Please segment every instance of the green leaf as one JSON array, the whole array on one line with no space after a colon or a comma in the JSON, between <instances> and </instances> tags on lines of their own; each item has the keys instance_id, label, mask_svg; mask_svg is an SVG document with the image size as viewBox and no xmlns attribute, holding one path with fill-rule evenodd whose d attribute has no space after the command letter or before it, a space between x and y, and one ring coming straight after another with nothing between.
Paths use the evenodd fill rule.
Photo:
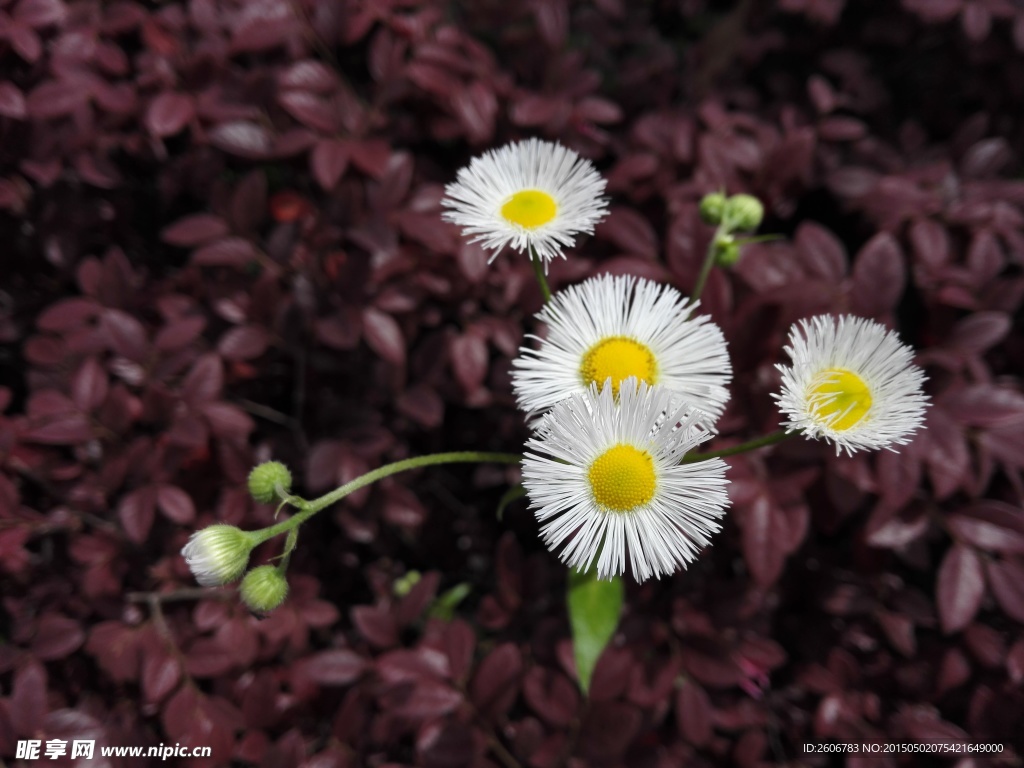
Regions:
<instances>
[{"instance_id":1,"label":"green leaf","mask_svg":"<svg viewBox=\"0 0 1024 768\"><path fill-rule=\"evenodd\" d=\"M598 659L612 637L618 624L624 600L624 588L621 579L616 577L606 581L598 580L595 568L586 574L571 569L568 581L567 604L573 636L573 646L579 685L585 695L588 691L593 671Z\"/></svg>"},{"instance_id":2,"label":"green leaf","mask_svg":"<svg viewBox=\"0 0 1024 768\"><path fill-rule=\"evenodd\" d=\"M502 520L505 509L508 505L517 500L526 496L526 490L522 484L518 484L511 487L504 493L499 502L496 514L498 521Z\"/></svg>"},{"instance_id":3,"label":"green leaf","mask_svg":"<svg viewBox=\"0 0 1024 768\"><path fill-rule=\"evenodd\" d=\"M464 582L456 585L439 596L434 602L430 609L429 614L430 617L445 621L449 621L453 618L454 612L458 605L469 595L471 588L469 584Z\"/></svg>"}]
</instances>

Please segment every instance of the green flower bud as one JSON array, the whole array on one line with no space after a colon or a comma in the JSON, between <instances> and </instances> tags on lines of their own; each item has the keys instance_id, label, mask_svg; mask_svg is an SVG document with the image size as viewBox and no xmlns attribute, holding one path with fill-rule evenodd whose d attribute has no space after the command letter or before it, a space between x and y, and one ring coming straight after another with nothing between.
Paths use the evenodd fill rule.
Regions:
<instances>
[{"instance_id":1,"label":"green flower bud","mask_svg":"<svg viewBox=\"0 0 1024 768\"><path fill-rule=\"evenodd\" d=\"M393 585L393 594L398 597L403 597L408 594L412 589L421 579L420 571L412 570L396 580Z\"/></svg>"},{"instance_id":2,"label":"green flower bud","mask_svg":"<svg viewBox=\"0 0 1024 768\"><path fill-rule=\"evenodd\" d=\"M763 220L764 210L762 203L755 197L745 194L738 194L730 197L726 202L723 217L732 230L749 232L757 229Z\"/></svg>"},{"instance_id":3,"label":"green flower bud","mask_svg":"<svg viewBox=\"0 0 1024 768\"><path fill-rule=\"evenodd\" d=\"M700 202L699 213L701 220L707 224L714 225L720 224L726 207L726 196L720 192L716 192L705 195Z\"/></svg>"},{"instance_id":4,"label":"green flower bud","mask_svg":"<svg viewBox=\"0 0 1024 768\"><path fill-rule=\"evenodd\" d=\"M251 472L248 479L249 492L256 501L262 503L269 503L279 500L277 490L278 486L285 493L289 493L292 482L292 476L287 467L280 462L270 461L256 466Z\"/></svg>"},{"instance_id":5,"label":"green flower bud","mask_svg":"<svg viewBox=\"0 0 1024 768\"><path fill-rule=\"evenodd\" d=\"M192 534L181 553L197 581L203 586L219 586L236 581L245 571L251 551L254 545L251 535L234 526L216 523Z\"/></svg>"},{"instance_id":6,"label":"green flower bud","mask_svg":"<svg viewBox=\"0 0 1024 768\"><path fill-rule=\"evenodd\" d=\"M256 568L247 573L241 583L240 588L241 599L250 610L260 613L267 613L277 608L284 602L288 592L288 584L286 578L274 565L264 565Z\"/></svg>"},{"instance_id":7,"label":"green flower bud","mask_svg":"<svg viewBox=\"0 0 1024 768\"><path fill-rule=\"evenodd\" d=\"M721 239L715 243L715 262L717 266L725 268L734 266L738 261L740 254L740 247L738 243L731 238L726 239Z\"/></svg>"}]
</instances>

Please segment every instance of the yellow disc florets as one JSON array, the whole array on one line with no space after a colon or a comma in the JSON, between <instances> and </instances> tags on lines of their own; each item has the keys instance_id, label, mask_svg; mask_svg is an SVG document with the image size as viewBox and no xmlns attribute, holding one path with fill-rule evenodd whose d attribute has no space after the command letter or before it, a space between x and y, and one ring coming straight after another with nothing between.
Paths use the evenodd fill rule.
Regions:
<instances>
[{"instance_id":1,"label":"yellow disc florets","mask_svg":"<svg viewBox=\"0 0 1024 768\"><path fill-rule=\"evenodd\" d=\"M845 431L855 426L864 418L871 408L873 400L869 387L861 377L849 370L838 368L830 368L818 374L811 383L807 396L808 408L814 417L826 423L832 430Z\"/></svg>"},{"instance_id":2,"label":"yellow disc florets","mask_svg":"<svg viewBox=\"0 0 1024 768\"><path fill-rule=\"evenodd\" d=\"M596 503L602 507L618 512L627 512L645 504L653 498L656 488L656 475L653 461L650 454L631 445L619 444L602 453L590 466L587 476Z\"/></svg>"},{"instance_id":3,"label":"yellow disc florets","mask_svg":"<svg viewBox=\"0 0 1024 768\"><path fill-rule=\"evenodd\" d=\"M611 377L614 396L618 396L620 384L625 378L636 377L638 382L655 383L657 368L655 357L648 347L633 339L619 336L606 338L589 349L584 355L581 362L580 373L586 386L596 383L599 388Z\"/></svg>"},{"instance_id":4,"label":"yellow disc florets","mask_svg":"<svg viewBox=\"0 0 1024 768\"><path fill-rule=\"evenodd\" d=\"M501 206L501 216L510 222L526 229L534 229L548 223L554 219L558 210L557 204L551 195L540 190L530 189L516 192Z\"/></svg>"}]
</instances>

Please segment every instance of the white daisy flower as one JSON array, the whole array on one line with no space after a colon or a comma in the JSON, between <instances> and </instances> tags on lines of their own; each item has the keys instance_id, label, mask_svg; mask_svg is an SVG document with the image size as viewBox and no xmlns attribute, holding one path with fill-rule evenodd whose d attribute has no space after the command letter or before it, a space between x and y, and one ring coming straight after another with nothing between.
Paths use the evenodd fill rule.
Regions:
<instances>
[{"instance_id":1,"label":"white daisy flower","mask_svg":"<svg viewBox=\"0 0 1024 768\"><path fill-rule=\"evenodd\" d=\"M690 563L716 530L727 503L725 463L718 458L680 465L683 455L712 435L704 414L685 405L672 406L673 394L660 386L654 386L629 380L616 399L608 384L598 393L596 385L555 405L546 422L547 429L527 442L523 465L523 483L538 521L544 524L540 533L550 550L565 544L558 557L570 567L587 570L596 557L599 578L610 578L626 571L627 554L633 575L639 581L670 574Z\"/></svg>"},{"instance_id":2,"label":"white daisy flower","mask_svg":"<svg viewBox=\"0 0 1024 768\"><path fill-rule=\"evenodd\" d=\"M690 317L699 304L689 302L674 288L634 277L601 275L561 291L535 316L549 328L546 339L531 336L539 342L538 349L523 349L513 364L512 380L519 407L529 414L539 414L574 393L583 393L593 384L601 386L610 378L616 396L623 379L633 377L650 385L656 384L717 419L730 396L726 387L731 379L731 365L722 331L706 316Z\"/></svg>"},{"instance_id":3,"label":"white daisy flower","mask_svg":"<svg viewBox=\"0 0 1024 768\"><path fill-rule=\"evenodd\" d=\"M223 585L239 579L246 568L251 550L254 546L253 536L234 526L223 524L214 524L194 533L181 551L183 557L199 584L206 587Z\"/></svg>"},{"instance_id":4,"label":"white daisy flower","mask_svg":"<svg viewBox=\"0 0 1024 768\"><path fill-rule=\"evenodd\" d=\"M456 182L447 185L442 205L451 209L443 214L444 219L462 227L464 235L475 235L471 242L481 241L484 248L497 252L508 245L520 252L532 248L545 265L556 256L564 256L561 249L575 245L574 234L581 232L592 233L596 224L606 215L607 202L602 196L606 183L589 161L563 146L533 138L490 151L472 160L469 166L458 171Z\"/></svg>"},{"instance_id":5,"label":"white daisy flower","mask_svg":"<svg viewBox=\"0 0 1024 768\"><path fill-rule=\"evenodd\" d=\"M875 321L847 315L840 317L820 316L802 321L791 330L786 350L794 365L776 365L782 375L782 392L773 395L779 402L780 409L789 419L782 424L789 431L802 431L807 437L835 442L837 456L843 448L850 454L858 450L886 448L892 450L892 444L906 444L923 422L928 401L921 388L926 378L921 369L912 364L913 351L901 342L896 334Z\"/></svg>"}]
</instances>

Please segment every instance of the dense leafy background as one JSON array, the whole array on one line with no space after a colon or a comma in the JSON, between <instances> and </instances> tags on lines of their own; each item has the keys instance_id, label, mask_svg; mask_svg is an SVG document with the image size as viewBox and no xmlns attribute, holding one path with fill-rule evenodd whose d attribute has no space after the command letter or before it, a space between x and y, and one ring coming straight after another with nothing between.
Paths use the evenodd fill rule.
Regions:
<instances>
[{"instance_id":1,"label":"dense leafy background","mask_svg":"<svg viewBox=\"0 0 1024 768\"><path fill-rule=\"evenodd\" d=\"M643 0L639 1L199 0L165 2L0 1L0 635L0 755L12 756L17 738L95 738L109 745L187 742L213 746L216 766L629 766L827 764L800 754L804 741L1003 742L1002 765L1020 764L1024 675L1024 401L1018 376L1024 368L1024 195L1019 148L1024 145L1024 10L1012 0ZM215 521L262 527L274 512L247 499L243 478L254 461L275 457L296 470L298 492L311 496L386 461L440 449L516 450L525 432L510 395L508 369L541 298L523 259L487 256L438 219L442 187L475 152L530 134L560 140L592 158L609 180L613 214L552 276L556 288L601 270L645 275L690 290L711 231L695 215L698 197L717 188L758 194L783 241L750 248L734 272L713 274L704 303L727 333L736 371L732 405L720 424L722 445L776 428L774 365L791 321L821 311L849 311L893 324L920 353L933 402L926 431L903 452L838 458L825 445L797 442L731 461L733 507L716 542L685 574L628 588L626 614L583 702L577 691L564 604L565 569L541 546L523 501L494 516L515 469L435 468L363 490L306 526L291 568L292 597L265 620L249 616L230 591L199 594L178 552L192 530ZM435 596L464 581L471 589L450 620L426 617ZM425 576L400 599L392 584L415 568Z\"/></svg>"}]
</instances>

